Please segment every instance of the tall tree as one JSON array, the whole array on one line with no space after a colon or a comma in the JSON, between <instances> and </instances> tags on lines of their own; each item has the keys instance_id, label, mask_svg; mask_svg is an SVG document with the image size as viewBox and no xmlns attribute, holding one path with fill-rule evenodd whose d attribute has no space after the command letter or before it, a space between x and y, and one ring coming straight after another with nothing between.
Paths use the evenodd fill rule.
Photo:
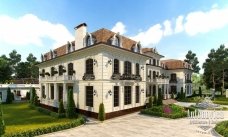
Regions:
<instances>
[{"instance_id":1,"label":"tall tree","mask_svg":"<svg viewBox=\"0 0 228 137\"><path fill-rule=\"evenodd\" d=\"M199 73L200 69L200 67L198 65L199 62L197 56L196 58L196 54L194 53L190 50L189 50L185 57L187 58L184 60L184 61L188 63L192 64L193 71L196 73Z\"/></svg>"},{"instance_id":2,"label":"tall tree","mask_svg":"<svg viewBox=\"0 0 228 137\"><path fill-rule=\"evenodd\" d=\"M13 51L9 53L9 58L10 56L9 61L10 59L10 64L11 64L14 70L15 70L15 69L17 65L21 60L21 55L16 52L18 51L14 50Z\"/></svg>"},{"instance_id":3,"label":"tall tree","mask_svg":"<svg viewBox=\"0 0 228 137\"><path fill-rule=\"evenodd\" d=\"M40 62L37 61L37 59L31 52L27 58L27 61L29 65L28 67L30 72L30 78L38 78L39 74L39 68L35 65Z\"/></svg>"},{"instance_id":4,"label":"tall tree","mask_svg":"<svg viewBox=\"0 0 228 137\"><path fill-rule=\"evenodd\" d=\"M18 64L15 70L16 74L16 77L19 78L30 78L31 75L31 71L30 66L28 62L22 62L18 63Z\"/></svg>"},{"instance_id":5,"label":"tall tree","mask_svg":"<svg viewBox=\"0 0 228 137\"><path fill-rule=\"evenodd\" d=\"M5 83L6 81L11 79L12 71L12 69L11 69L9 61L5 58L4 57L0 57L0 83Z\"/></svg>"}]
</instances>

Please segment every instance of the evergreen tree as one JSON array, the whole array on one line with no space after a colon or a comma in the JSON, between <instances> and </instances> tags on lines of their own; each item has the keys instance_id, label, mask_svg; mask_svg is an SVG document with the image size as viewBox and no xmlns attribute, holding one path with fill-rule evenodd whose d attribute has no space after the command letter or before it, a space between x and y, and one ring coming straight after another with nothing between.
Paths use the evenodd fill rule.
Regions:
<instances>
[{"instance_id":1,"label":"evergreen tree","mask_svg":"<svg viewBox=\"0 0 228 137\"><path fill-rule=\"evenodd\" d=\"M199 89L199 96L202 97L202 91L200 86Z\"/></svg>"},{"instance_id":2,"label":"evergreen tree","mask_svg":"<svg viewBox=\"0 0 228 137\"><path fill-rule=\"evenodd\" d=\"M61 114L65 112L64 109L63 101L61 99L59 102L59 106L58 113Z\"/></svg>"},{"instance_id":3,"label":"evergreen tree","mask_svg":"<svg viewBox=\"0 0 228 137\"><path fill-rule=\"evenodd\" d=\"M153 97L151 95L149 98L148 108L151 108L153 105Z\"/></svg>"},{"instance_id":4,"label":"evergreen tree","mask_svg":"<svg viewBox=\"0 0 228 137\"><path fill-rule=\"evenodd\" d=\"M73 90L71 89L69 89L67 96L67 102L66 117L69 118L73 118L77 117L77 115L75 111L75 104L73 96Z\"/></svg>"},{"instance_id":5,"label":"evergreen tree","mask_svg":"<svg viewBox=\"0 0 228 137\"><path fill-rule=\"evenodd\" d=\"M190 49L186 55L186 59L184 61L188 63L192 64L193 71L196 73L199 73L200 69L200 67L198 65L199 62L197 57L196 56L195 52L194 54Z\"/></svg>"},{"instance_id":6,"label":"evergreen tree","mask_svg":"<svg viewBox=\"0 0 228 137\"><path fill-rule=\"evenodd\" d=\"M152 96L154 97L153 100L153 104L156 105L157 105L157 96L156 95Z\"/></svg>"},{"instance_id":7,"label":"evergreen tree","mask_svg":"<svg viewBox=\"0 0 228 137\"><path fill-rule=\"evenodd\" d=\"M6 101L7 104L11 104L13 100L11 92L11 90L8 86L7 92L7 96Z\"/></svg>"},{"instance_id":8,"label":"evergreen tree","mask_svg":"<svg viewBox=\"0 0 228 137\"><path fill-rule=\"evenodd\" d=\"M99 111L98 118L100 121L104 121L105 119L105 111L104 104L102 102L99 106Z\"/></svg>"},{"instance_id":9,"label":"evergreen tree","mask_svg":"<svg viewBox=\"0 0 228 137\"><path fill-rule=\"evenodd\" d=\"M34 103L34 99L36 95L36 91L34 87L31 89L30 103L34 105L35 101Z\"/></svg>"},{"instance_id":10,"label":"evergreen tree","mask_svg":"<svg viewBox=\"0 0 228 137\"><path fill-rule=\"evenodd\" d=\"M159 106L163 104L162 100L163 100L161 89L160 87L158 91L158 96L157 105Z\"/></svg>"},{"instance_id":11,"label":"evergreen tree","mask_svg":"<svg viewBox=\"0 0 228 137\"><path fill-rule=\"evenodd\" d=\"M30 92L27 92L26 95L26 99L29 100L30 98Z\"/></svg>"}]
</instances>

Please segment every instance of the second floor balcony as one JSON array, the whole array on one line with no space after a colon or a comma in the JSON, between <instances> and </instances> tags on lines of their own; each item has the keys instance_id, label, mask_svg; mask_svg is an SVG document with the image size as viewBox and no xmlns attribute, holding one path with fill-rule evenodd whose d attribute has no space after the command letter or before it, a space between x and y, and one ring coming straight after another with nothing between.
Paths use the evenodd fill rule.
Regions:
<instances>
[{"instance_id":1,"label":"second floor balcony","mask_svg":"<svg viewBox=\"0 0 228 137\"><path fill-rule=\"evenodd\" d=\"M122 75L118 73L117 74L113 74L111 77L112 80L131 80L142 81L142 77L140 75L128 74L124 74Z\"/></svg>"},{"instance_id":2,"label":"second floor balcony","mask_svg":"<svg viewBox=\"0 0 228 137\"><path fill-rule=\"evenodd\" d=\"M77 78L73 75L63 75L59 76L50 76L40 77L40 81L75 81L76 79Z\"/></svg>"}]
</instances>

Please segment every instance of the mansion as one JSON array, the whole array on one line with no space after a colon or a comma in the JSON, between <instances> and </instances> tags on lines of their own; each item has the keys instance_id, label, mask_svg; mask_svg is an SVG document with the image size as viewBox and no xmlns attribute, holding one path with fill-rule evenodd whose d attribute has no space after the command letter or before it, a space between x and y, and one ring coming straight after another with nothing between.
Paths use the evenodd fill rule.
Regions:
<instances>
[{"instance_id":1,"label":"mansion","mask_svg":"<svg viewBox=\"0 0 228 137\"><path fill-rule=\"evenodd\" d=\"M154 48L143 48L140 43L119 34L103 28L91 33L87 31L87 25L84 23L75 27L75 40L71 41L60 47L42 55L41 56L42 61L38 64L40 75L39 73L40 94L39 96L42 106L56 111L58 108L59 100L63 99L64 105L66 105L67 98L67 91L72 88L77 112L93 117L97 118L100 103L104 103L106 118L110 118L139 110L145 106L148 97L151 96L158 95L158 92L162 92L164 99L171 98L171 93L175 94L183 90L186 96L192 95L192 87L191 76L193 71L191 65L183 61L171 59L169 60L161 60L164 56L160 55Z\"/></svg>"}]
</instances>

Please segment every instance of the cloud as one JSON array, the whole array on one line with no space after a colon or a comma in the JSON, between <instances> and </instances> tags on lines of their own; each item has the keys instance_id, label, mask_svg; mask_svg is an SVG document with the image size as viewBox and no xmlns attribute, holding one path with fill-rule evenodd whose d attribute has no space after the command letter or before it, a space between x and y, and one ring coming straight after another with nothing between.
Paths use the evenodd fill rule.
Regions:
<instances>
[{"instance_id":1,"label":"cloud","mask_svg":"<svg viewBox=\"0 0 228 137\"><path fill-rule=\"evenodd\" d=\"M171 27L171 21L167 20L166 21L165 20L163 24L165 28L164 29L164 36L167 36L172 34L173 32L172 28Z\"/></svg>"},{"instance_id":2,"label":"cloud","mask_svg":"<svg viewBox=\"0 0 228 137\"><path fill-rule=\"evenodd\" d=\"M60 46L68 41L70 41L74 38L64 25L60 24L56 24L40 19L36 16L32 14L25 14L25 15L18 18L14 18L6 15L0 15L0 42L1 42L12 45L19 46L33 45L42 46L44 45L44 40L49 40L53 42L53 46L58 47L56 46Z\"/></svg>"},{"instance_id":3,"label":"cloud","mask_svg":"<svg viewBox=\"0 0 228 137\"><path fill-rule=\"evenodd\" d=\"M189 13L186 17L186 21L184 25L185 31L188 35L193 36L200 33L206 33L213 30L222 28L227 25L228 25L228 19L227 17L228 13L228 9L211 9L211 10L206 12L198 11Z\"/></svg>"},{"instance_id":4,"label":"cloud","mask_svg":"<svg viewBox=\"0 0 228 137\"><path fill-rule=\"evenodd\" d=\"M122 34L126 33L126 29L125 25L121 22L117 22L113 28L111 29L112 31L117 33L118 31L121 35Z\"/></svg>"},{"instance_id":5,"label":"cloud","mask_svg":"<svg viewBox=\"0 0 228 137\"><path fill-rule=\"evenodd\" d=\"M140 32L136 35L132 37L131 38L137 41L139 41L144 45L142 46L147 46L151 45L156 44L161 40L163 36L163 32L165 31L162 30L162 26L160 24L156 24L156 25L151 26L148 30Z\"/></svg>"},{"instance_id":6,"label":"cloud","mask_svg":"<svg viewBox=\"0 0 228 137\"><path fill-rule=\"evenodd\" d=\"M184 30L183 21L184 17L182 16L178 16L178 19L177 17L176 22L175 33L179 33L183 31Z\"/></svg>"}]
</instances>

